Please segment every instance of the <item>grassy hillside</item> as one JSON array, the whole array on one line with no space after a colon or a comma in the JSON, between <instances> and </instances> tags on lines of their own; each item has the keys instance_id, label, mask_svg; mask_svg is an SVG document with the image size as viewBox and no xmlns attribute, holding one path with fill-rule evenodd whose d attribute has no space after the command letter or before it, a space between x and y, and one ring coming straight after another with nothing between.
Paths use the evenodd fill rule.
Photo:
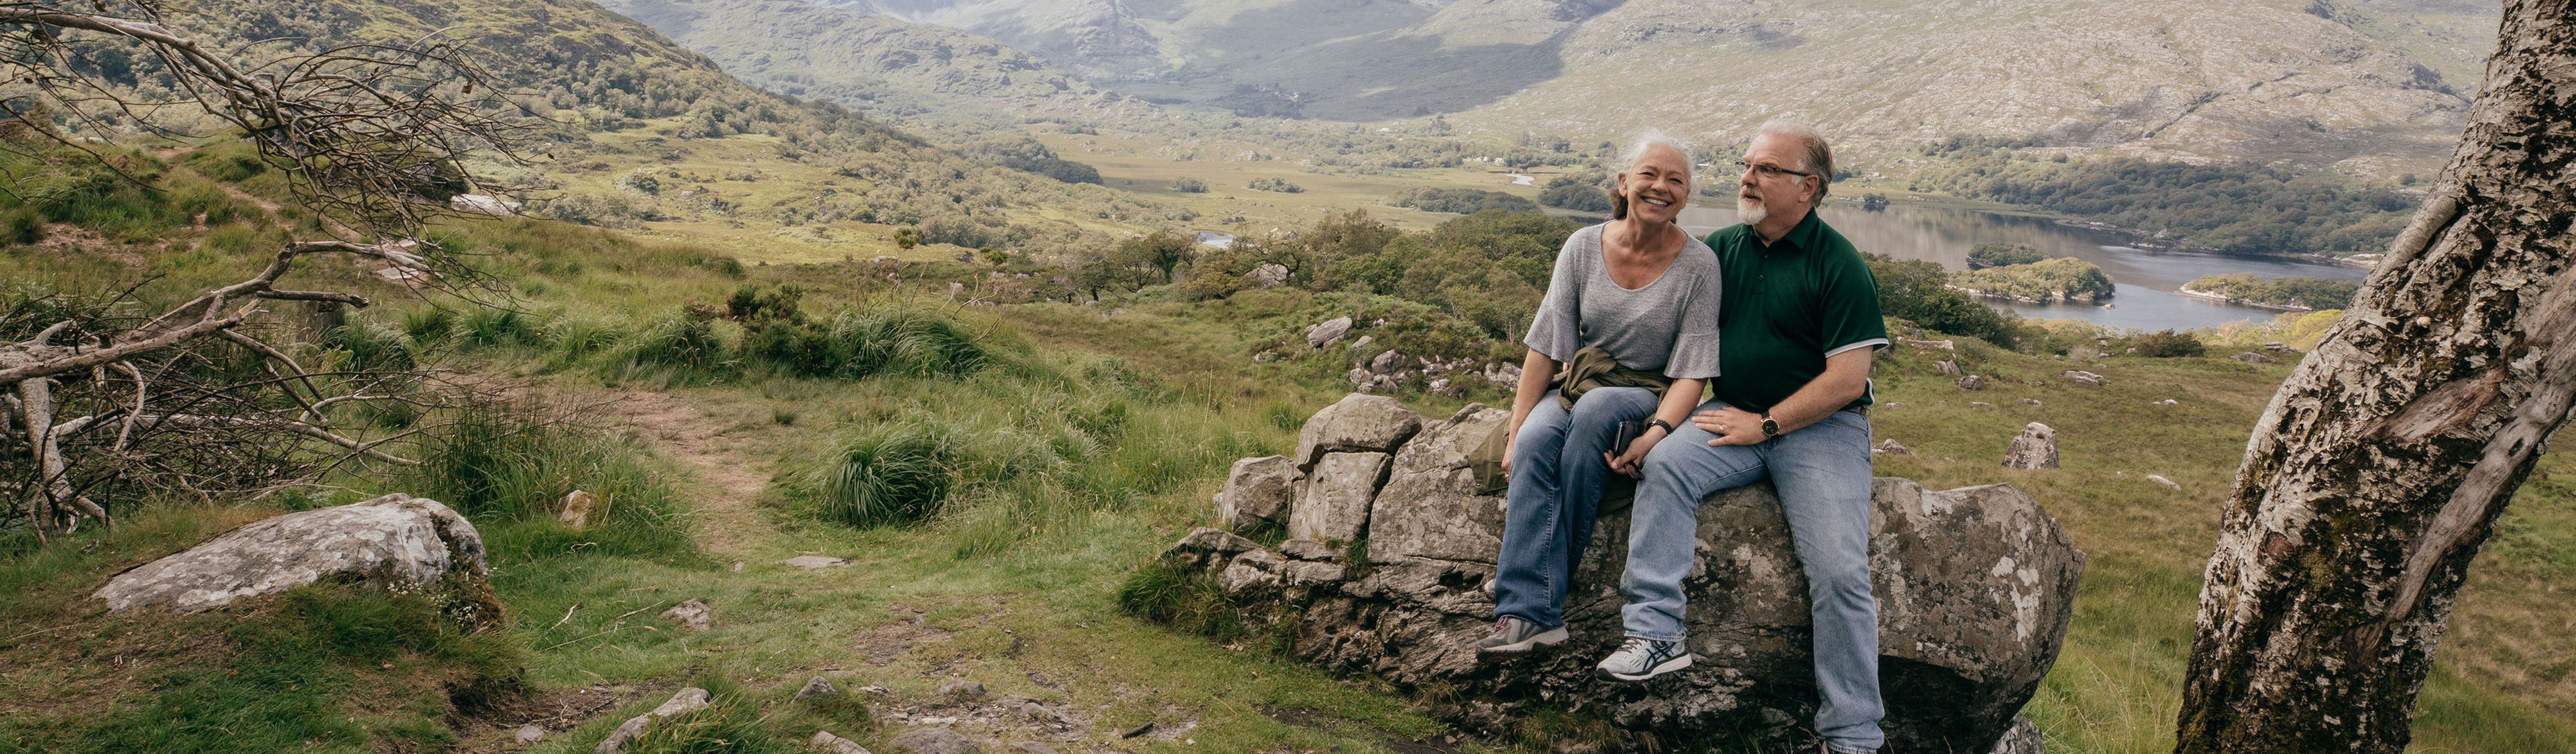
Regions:
<instances>
[{"instance_id":1,"label":"grassy hillside","mask_svg":"<svg viewBox=\"0 0 2576 754\"><path fill-rule=\"evenodd\" d=\"M986 268L941 260L895 264L894 279L839 263L741 263L732 246L672 244L537 219L466 221L440 231L523 297L514 312L422 303L358 269L323 264L299 273L298 287L345 286L389 302L356 318L398 347L534 402L497 409L441 438L429 472L338 477L337 486L254 500L119 499L124 525L41 546L12 529L0 538L0 751L504 750L512 730L533 720L552 731L533 751L585 751L617 722L694 683L715 690L720 703L650 750L792 751L821 727L879 749L910 727L949 724L987 741L1106 751L1546 751L1565 730L1539 723L1514 740L1464 739L1368 678L1336 678L1272 654L1258 636L1223 643L1181 635L1118 612L1113 594L1132 568L1212 513L1207 500L1233 458L1287 451L1303 417L1341 395L1345 352L1256 360L1316 319L1440 295L1377 260L1508 270L1519 257L1508 219L1479 219L1376 241L1394 254L1358 255L1353 229L1302 228L1377 297L1288 287L1187 302L1185 281L1084 304L965 305L945 299L948 280L986 278ZM2035 495L2091 557L2064 654L2029 709L2059 752L2167 751L2200 569L2252 418L2290 367L2211 358L2096 357L2092 334L2069 331L2013 352L1963 340L1959 351L1892 350L1879 365L1874 431L1915 451L1877 459L1877 470L1942 487L2010 481ZM494 585L510 619L497 633L445 632L403 599L325 587L213 614L110 616L84 596L108 575L250 518L394 490L438 496L472 516L493 546ZM2576 751L2576 656L2560 640L2575 617L2557 594L2576 570L2576 461L2546 456L2476 565L2418 712L2418 752ZM167 194L118 193L121 213L47 215L55 206L0 206L44 218L39 240L0 247L11 286L95 296L146 279L134 294L146 307L250 267L290 223L258 202L271 186L206 179L196 166L224 164L181 152L161 159ZM918 523L852 527L840 510L861 454L922 462L946 480ZM1996 466L2006 443L2029 420L2057 427L2065 469L2023 473ZM612 496L616 518L580 534L553 522L547 507L574 487ZM1501 395L1496 387L1448 397L1415 385L1398 395L1429 416ZM734 293L775 294L797 285L796 318L732 311ZM714 606L715 629L693 634L653 615L693 597ZM834 679L845 696L822 706L790 699L815 674ZM1933 366L1946 357L1989 379L1983 391L1962 390ZM2212 341L2314 338L2304 320L2293 331L2205 333ZM1386 342L1446 332L1399 317L1376 333ZM2054 376L2068 367L2104 373L2110 384L2085 388ZM852 560L811 571L780 563L809 553ZM986 685L982 700L939 693L958 677ZM1438 255L1505 248L1505 258L1469 263ZM774 348L806 333L828 335L813 351ZM848 368L798 377L803 358Z\"/></svg>"},{"instance_id":2,"label":"grassy hillside","mask_svg":"<svg viewBox=\"0 0 2576 754\"><path fill-rule=\"evenodd\" d=\"M408 40L439 29L464 45L472 62L488 68L517 93L516 100L552 121L530 151L543 155L535 166L483 165L478 168L501 184L531 186L531 210L582 222L695 241L743 241L755 238L784 258L831 259L905 253L892 240L897 228L914 228L928 243L962 246L1078 245L1184 214L1092 185L1065 183L970 158L838 105L772 94L735 79L708 60L640 24L579 0L256 0L215 12L181 13L173 21L255 61L331 43ZM138 62L129 83L153 86L152 65ZM286 40L248 47L250 40Z\"/></svg>"}]
</instances>

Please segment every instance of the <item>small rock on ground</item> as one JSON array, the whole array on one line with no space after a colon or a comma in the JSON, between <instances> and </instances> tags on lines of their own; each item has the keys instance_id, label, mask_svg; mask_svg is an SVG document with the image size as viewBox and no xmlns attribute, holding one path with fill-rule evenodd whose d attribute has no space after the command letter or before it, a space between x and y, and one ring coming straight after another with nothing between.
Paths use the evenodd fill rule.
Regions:
<instances>
[{"instance_id":1,"label":"small rock on ground","mask_svg":"<svg viewBox=\"0 0 2576 754\"><path fill-rule=\"evenodd\" d=\"M891 740L891 744L901 750L922 754L980 754L980 748L964 736L946 728L918 728L896 736Z\"/></svg>"},{"instance_id":2,"label":"small rock on ground","mask_svg":"<svg viewBox=\"0 0 2576 754\"><path fill-rule=\"evenodd\" d=\"M817 569L840 565L849 561L845 558L813 555L805 555L781 561L785 564L805 569Z\"/></svg>"},{"instance_id":3,"label":"small rock on ground","mask_svg":"<svg viewBox=\"0 0 2576 754\"><path fill-rule=\"evenodd\" d=\"M943 684L939 690L939 695L972 698L982 697L987 693L985 687L980 682L966 679L953 679Z\"/></svg>"},{"instance_id":4,"label":"small rock on ground","mask_svg":"<svg viewBox=\"0 0 2576 754\"><path fill-rule=\"evenodd\" d=\"M632 740L643 733L654 720L688 713L706 707L710 698L709 692L701 688L690 687L682 689L670 699L646 714L636 716L625 721L594 747L593 754L617 754Z\"/></svg>"},{"instance_id":5,"label":"small rock on ground","mask_svg":"<svg viewBox=\"0 0 2576 754\"><path fill-rule=\"evenodd\" d=\"M514 741L523 746L535 743L546 735L546 729L536 724L527 724L518 728L514 735Z\"/></svg>"},{"instance_id":6,"label":"small rock on ground","mask_svg":"<svg viewBox=\"0 0 2576 754\"><path fill-rule=\"evenodd\" d=\"M1057 750L1044 744L1033 742L1021 742L1012 745L1013 747L1024 754L1060 754Z\"/></svg>"},{"instance_id":7,"label":"small rock on ground","mask_svg":"<svg viewBox=\"0 0 2576 754\"><path fill-rule=\"evenodd\" d=\"M2146 478L2151 481L2171 489L2179 491L2181 488L2179 484L2167 478L2160 475L2150 474Z\"/></svg>"},{"instance_id":8,"label":"small rock on ground","mask_svg":"<svg viewBox=\"0 0 2576 754\"><path fill-rule=\"evenodd\" d=\"M827 731L817 731L811 742L816 746L837 754L873 754L868 750L854 741L837 736Z\"/></svg>"},{"instance_id":9,"label":"small rock on ground","mask_svg":"<svg viewBox=\"0 0 2576 754\"><path fill-rule=\"evenodd\" d=\"M814 676L794 695L794 699L803 699L815 697L826 697L838 695L837 689L825 678L821 676Z\"/></svg>"},{"instance_id":10,"label":"small rock on ground","mask_svg":"<svg viewBox=\"0 0 2576 754\"><path fill-rule=\"evenodd\" d=\"M1874 455L1884 455L1911 456L1912 452L1893 438L1888 438L1871 450Z\"/></svg>"},{"instance_id":11,"label":"small rock on ground","mask_svg":"<svg viewBox=\"0 0 2576 754\"><path fill-rule=\"evenodd\" d=\"M707 605L697 599L690 599L662 612L661 617L681 623L691 631L704 631L711 628L711 611Z\"/></svg>"}]
</instances>

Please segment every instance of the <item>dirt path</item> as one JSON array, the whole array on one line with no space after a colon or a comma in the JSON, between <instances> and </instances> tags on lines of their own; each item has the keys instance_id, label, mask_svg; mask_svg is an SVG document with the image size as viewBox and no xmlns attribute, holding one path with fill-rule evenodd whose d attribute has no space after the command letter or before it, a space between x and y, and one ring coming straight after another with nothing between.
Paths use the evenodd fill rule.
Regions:
<instances>
[{"instance_id":1,"label":"dirt path","mask_svg":"<svg viewBox=\"0 0 2576 754\"><path fill-rule=\"evenodd\" d=\"M727 434L732 429L680 397L658 392L629 390L616 392L604 408L613 414L608 419L637 432L690 471L682 487L695 495L695 534L707 551L724 554L738 554L771 531L760 519L753 503L769 482L759 463L737 451L741 443Z\"/></svg>"}]
</instances>

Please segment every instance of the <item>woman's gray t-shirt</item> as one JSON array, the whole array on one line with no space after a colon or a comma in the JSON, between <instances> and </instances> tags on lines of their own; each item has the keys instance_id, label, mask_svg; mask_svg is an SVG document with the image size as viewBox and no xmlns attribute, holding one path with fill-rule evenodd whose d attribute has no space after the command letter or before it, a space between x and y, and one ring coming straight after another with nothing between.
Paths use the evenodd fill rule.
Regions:
<instances>
[{"instance_id":1,"label":"woman's gray t-shirt","mask_svg":"<svg viewBox=\"0 0 2576 754\"><path fill-rule=\"evenodd\" d=\"M1595 225L1573 232L1560 250L1547 291L1523 343L1558 362L1568 361L1583 347L1600 347L1625 368L1660 372L1673 379L1708 379L1719 375L1720 270L1714 252L1698 239L1690 237L1663 274L1640 289L1621 288L1608 274L1601 241L1605 225Z\"/></svg>"}]
</instances>

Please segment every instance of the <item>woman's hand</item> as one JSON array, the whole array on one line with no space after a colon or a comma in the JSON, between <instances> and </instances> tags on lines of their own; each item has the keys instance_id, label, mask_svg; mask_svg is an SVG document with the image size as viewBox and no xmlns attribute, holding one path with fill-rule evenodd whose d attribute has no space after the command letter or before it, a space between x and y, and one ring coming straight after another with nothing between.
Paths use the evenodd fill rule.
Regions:
<instances>
[{"instance_id":1,"label":"woman's hand","mask_svg":"<svg viewBox=\"0 0 2576 754\"><path fill-rule=\"evenodd\" d=\"M1507 440L1501 464L1501 468L1503 475L1506 480L1510 479L1512 468L1512 459L1516 448L1517 438L1517 431L1507 432Z\"/></svg>"},{"instance_id":2,"label":"woman's hand","mask_svg":"<svg viewBox=\"0 0 2576 754\"><path fill-rule=\"evenodd\" d=\"M1604 457L1610 469L1615 472L1634 478L1642 478L1641 466L1643 461L1655 445L1668 434L1660 425L1649 425L1644 432L1630 442L1628 449L1624 454L1614 455L1605 451Z\"/></svg>"}]
</instances>

